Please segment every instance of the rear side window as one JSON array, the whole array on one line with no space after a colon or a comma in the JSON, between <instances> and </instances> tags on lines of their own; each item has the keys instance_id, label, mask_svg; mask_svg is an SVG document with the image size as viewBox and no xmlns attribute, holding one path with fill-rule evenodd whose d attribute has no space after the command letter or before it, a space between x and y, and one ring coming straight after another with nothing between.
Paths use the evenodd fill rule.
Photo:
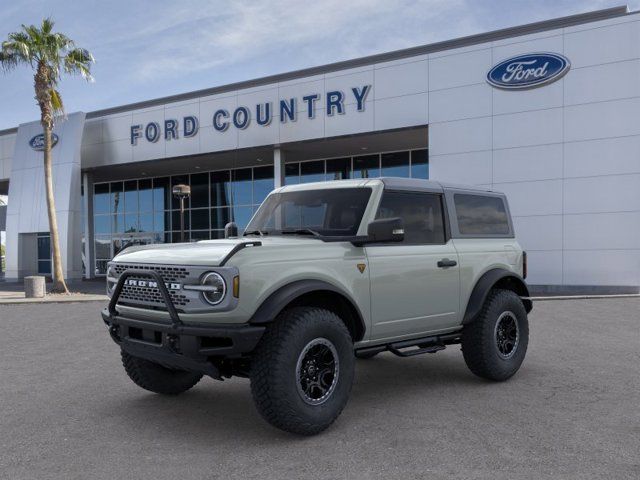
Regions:
<instances>
[{"instance_id":1,"label":"rear side window","mask_svg":"<svg viewBox=\"0 0 640 480\"><path fill-rule=\"evenodd\" d=\"M503 199L499 197L475 195L469 194L454 194L454 200L459 232L463 235L510 235L509 219Z\"/></svg>"},{"instance_id":2,"label":"rear side window","mask_svg":"<svg viewBox=\"0 0 640 480\"><path fill-rule=\"evenodd\" d=\"M403 244L445 244L445 237L441 196L436 194L385 191L382 198L376 217L379 219L399 217L403 220L405 235Z\"/></svg>"}]
</instances>

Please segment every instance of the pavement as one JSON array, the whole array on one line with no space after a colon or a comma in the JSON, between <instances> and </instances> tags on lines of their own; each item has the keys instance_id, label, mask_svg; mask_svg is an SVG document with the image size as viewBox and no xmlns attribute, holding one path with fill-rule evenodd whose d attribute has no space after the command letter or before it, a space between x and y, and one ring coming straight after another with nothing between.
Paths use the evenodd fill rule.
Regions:
<instances>
[{"instance_id":1,"label":"pavement","mask_svg":"<svg viewBox=\"0 0 640 480\"><path fill-rule=\"evenodd\" d=\"M283 433L267 425L254 410L247 380L236 378L221 383L207 378L182 396L167 398L138 389L124 374L116 345L111 342L98 314L103 302L39 305L0 305L0 479L13 479L273 479L482 478L493 479L640 479L640 298L538 301L530 317L531 338L526 361L518 374L506 383L492 383L476 378L467 369L457 345L437 354L402 359L386 353L369 360L358 360L355 382L349 403L335 424L318 437L302 438Z\"/></svg>"}]
</instances>

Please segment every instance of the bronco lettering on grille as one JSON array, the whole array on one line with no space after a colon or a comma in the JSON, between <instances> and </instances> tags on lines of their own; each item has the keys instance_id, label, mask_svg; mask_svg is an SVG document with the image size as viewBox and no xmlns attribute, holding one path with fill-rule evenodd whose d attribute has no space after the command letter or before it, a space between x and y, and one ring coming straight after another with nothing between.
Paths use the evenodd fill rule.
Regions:
<instances>
[{"instance_id":1,"label":"bronco lettering on grille","mask_svg":"<svg viewBox=\"0 0 640 480\"><path fill-rule=\"evenodd\" d=\"M129 286L148 288L157 288L158 286L157 281L147 280L141 280L129 278L125 280L124 285ZM166 288L170 290L180 290L182 286L178 283L165 283Z\"/></svg>"}]
</instances>

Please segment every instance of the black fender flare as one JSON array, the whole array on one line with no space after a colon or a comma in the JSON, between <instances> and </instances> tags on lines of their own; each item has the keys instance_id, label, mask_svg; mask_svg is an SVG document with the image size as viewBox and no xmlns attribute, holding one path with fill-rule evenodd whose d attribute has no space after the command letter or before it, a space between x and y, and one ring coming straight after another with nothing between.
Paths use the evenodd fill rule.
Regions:
<instances>
[{"instance_id":1,"label":"black fender flare","mask_svg":"<svg viewBox=\"0 0 640 480\"><path fill-rule=\"evenodd\" d=\"M366 325L362 313L357 304L350 295L340 288L328 282L320 280L300 280L289 283L283 286L268 296L258 308L252 316L249 322L251 324L260 325L272 322L279 313L289 304L303 295L314 292L329 291L340 295L346 300L354 318L358 324L356 329L359 333L356 341L362 338L366 329Z\"/></svg>"},{"instance_id":2,"label":"black fender flare","mask_svg":"<svg viewBox=\"0 0 640 480\"><path fill-rule=\"evenodd\" d=\"M512 290L520 296L523 301L527 313L531 311L532 307L532 303L529 297L529 291L527 286L523 279L516 273L500 268L495 268L484 273L479 279L473 289L468 301L463 320L463 325L471 323L477 316L481 310L491 289L495 287L499 283L504 285L504 288Z\"/></svg>"}]
</instances>

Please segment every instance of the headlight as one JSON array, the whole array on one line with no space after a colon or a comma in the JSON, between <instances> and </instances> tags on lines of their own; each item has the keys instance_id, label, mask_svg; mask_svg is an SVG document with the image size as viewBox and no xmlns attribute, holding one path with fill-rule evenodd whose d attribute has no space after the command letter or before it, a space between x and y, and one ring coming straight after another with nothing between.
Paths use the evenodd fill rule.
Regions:
<instances>
[{"instance_id":1,"label":"headlight","mask_svg":"<svg viewBox=\"0 0 640 480\"><path fill-rule=\"evenodd\" d=\"M203 287L207 288L202 290L202 294L205 301L212 305L217 305L224 299L226 292L226 285L222 276L215 272L209 272L202 277L201 283Z\"/></svg>"},{"instance_id":2,"label":"headlight","mask_svg":"<svg viewBox=\"0 0 640 480\"><path fill-rule=\"evenodd\" d=\"M107 294L110 295L117 282L117 275L115 267L113 264L109 264L107 268L106 276L107 280Z\"/></svg>"}]
</instances>

